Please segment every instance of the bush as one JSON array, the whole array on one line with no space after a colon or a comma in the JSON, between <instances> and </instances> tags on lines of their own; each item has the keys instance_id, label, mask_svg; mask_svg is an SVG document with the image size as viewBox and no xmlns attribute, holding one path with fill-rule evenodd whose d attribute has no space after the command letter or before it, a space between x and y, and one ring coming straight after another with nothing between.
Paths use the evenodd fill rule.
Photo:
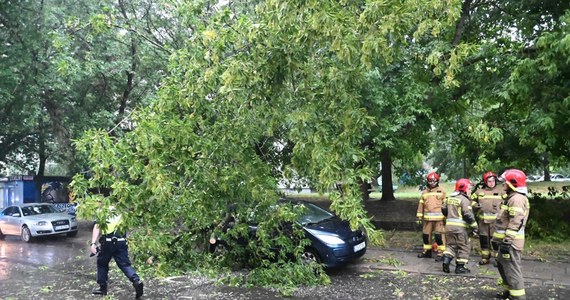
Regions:
<instances>
[{"instance_id":1,"label":"bush","mask_svg":"<svg viewBox=\"0 0 570 300\"><path fill-rule=\"evenodd\" d=\"M539 193L530 193L529 198L531 209L529 219L527 223L526 234L530 237L547 241L556 242L561 242L570 238L570 186L562 186L562 192L554 187L549 187L546 195Z\"/></svg>"}]
</instances>

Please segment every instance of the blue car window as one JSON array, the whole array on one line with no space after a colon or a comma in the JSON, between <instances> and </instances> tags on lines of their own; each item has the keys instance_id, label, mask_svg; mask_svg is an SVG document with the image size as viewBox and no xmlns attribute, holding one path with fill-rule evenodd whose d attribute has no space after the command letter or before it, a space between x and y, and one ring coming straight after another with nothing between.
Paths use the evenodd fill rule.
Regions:
<instances>
[{"instance_id":1,"label":"blue car window","mask_svg":"<svg viewBox=\"0 0 570 300\"><path fill-rule=\"evenodd\" d=\"M301 215L300 219L300 223L304 225L311 223L318 223L323 221L334 217L335 216L331 213L313 204L309 203L303 203L305 204L301 204L305 207L305 212Z\"/></svg>"}]
</instances>

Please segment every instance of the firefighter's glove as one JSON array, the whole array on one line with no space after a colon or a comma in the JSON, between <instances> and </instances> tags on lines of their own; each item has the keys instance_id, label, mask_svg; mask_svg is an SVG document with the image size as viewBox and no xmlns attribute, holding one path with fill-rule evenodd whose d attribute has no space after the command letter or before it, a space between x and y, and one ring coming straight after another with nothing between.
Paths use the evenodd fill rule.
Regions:
<instances>
[{"instance_id":1,"label":"firefighter's glove","mask_svg":"<svg viewBox=\"0 0 570 300\"><path fill-rule=\"evenodd\" d=\"M506 259L510 259L510 251L511 247L512 247L510 242L508 242L504 241L500 243L499 248L499 255Z\"/></svg>"},{"instance_id":2,"label":"firefighter's glove","mask_svg":"<svg viewBox=\"0 0 570 300\"><path fill-rule=\"evenodd\" d=\"M478 233L478 228L473 228L472 231L472 235L473 237L477 237L479 232Z\"/></svg>"},{"instance_id":3,"label":"firefighter's glove","mask_svg":"<svg viewBox=\"0 0 570 300\"><path fill-rule=\"evenodd\" d=\"M416 222L418 225L422 225L423 223L422 219L417 219Z\"/></svg>"}]
</instances>

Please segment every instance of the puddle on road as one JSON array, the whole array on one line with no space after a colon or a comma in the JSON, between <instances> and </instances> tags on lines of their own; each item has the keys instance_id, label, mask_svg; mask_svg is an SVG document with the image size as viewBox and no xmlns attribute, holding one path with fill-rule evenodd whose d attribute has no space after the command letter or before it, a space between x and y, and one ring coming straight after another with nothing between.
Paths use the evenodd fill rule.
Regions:
<instances>
[{"instance_id":1,"label":"puddle on road","mask_svg":"<svg viewBox=\"0 0 570 300\"><path fill-rule=\"evenodd\" d=\"M72 260L79 256L87 255L87 242L90 233L84 233L74 238L68 238L64 236L43 237L35 240L30 243L25 243L18 237L7 236L5 239L0 241L0 280L5 280L18 275L19 272L50 268Z\"/></svg>"}]
</instances>

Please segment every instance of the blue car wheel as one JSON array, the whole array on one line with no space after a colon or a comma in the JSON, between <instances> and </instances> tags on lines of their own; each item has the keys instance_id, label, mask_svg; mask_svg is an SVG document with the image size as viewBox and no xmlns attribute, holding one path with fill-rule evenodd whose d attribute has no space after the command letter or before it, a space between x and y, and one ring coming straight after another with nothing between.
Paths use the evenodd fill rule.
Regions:
<instances>
[{"instance_id":1,"label":"blue car wheel","mask_svg":"<svg viewBox=\"0 0 570 300\"><path fill-rule=\"evenodd\" d=\"M321 263L322 261L320 257L317 252L314 249L308 248L304 250L301 256L302 261L305 263Z\"/></svg>"}]
</instances>

